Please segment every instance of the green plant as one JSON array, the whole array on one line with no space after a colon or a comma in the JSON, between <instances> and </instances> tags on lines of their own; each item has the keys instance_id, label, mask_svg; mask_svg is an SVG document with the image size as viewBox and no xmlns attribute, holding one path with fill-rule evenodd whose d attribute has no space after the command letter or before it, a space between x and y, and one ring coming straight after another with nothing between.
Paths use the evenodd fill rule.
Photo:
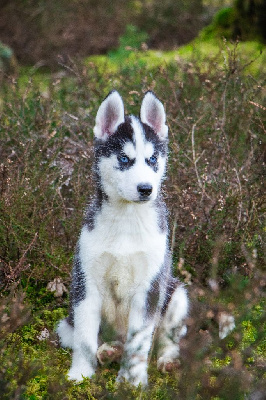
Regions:
<instances>
[{"instance_id":1,"label":"green plant","mask_svg":"<svg viewBox=\"0 0 266 400\"><path fill-rule=\"evenodd\" d=\"M148 38L148 34L145 32L139 30L136 26L132 25L127 25L125 32L119 39L119 47L115 50L109 51L108 56L115 61L120 63L124 63L130 56L134 51L141 50Z\"/></svg>"}]
</instances>

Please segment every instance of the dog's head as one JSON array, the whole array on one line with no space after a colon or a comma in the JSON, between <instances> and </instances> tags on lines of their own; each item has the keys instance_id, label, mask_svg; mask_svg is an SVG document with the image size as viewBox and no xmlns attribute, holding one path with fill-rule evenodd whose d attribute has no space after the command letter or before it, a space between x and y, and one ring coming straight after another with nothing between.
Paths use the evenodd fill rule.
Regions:
<instances>
[{"instance_id":1,"label":"dog's head","mask_svg":"<svg viewBox=\"0 0 266 400\"><path fill-rule=\"evenodd\" d=\"M118 201L137 202L144 202L155 200L158 194L161 182L165 173L167 154L167 140L168 128L166 124L166 116L163 105L152 92L147 92L144 97L141 105L140 118L133 116L125 116L124 111L124 105L121 97L117 91L112 91L101 104L97 113L96 120L96 124L94 128L95 140L95 167L96 175L102 190L110 200Z\"/></svg>"}]
</instances>

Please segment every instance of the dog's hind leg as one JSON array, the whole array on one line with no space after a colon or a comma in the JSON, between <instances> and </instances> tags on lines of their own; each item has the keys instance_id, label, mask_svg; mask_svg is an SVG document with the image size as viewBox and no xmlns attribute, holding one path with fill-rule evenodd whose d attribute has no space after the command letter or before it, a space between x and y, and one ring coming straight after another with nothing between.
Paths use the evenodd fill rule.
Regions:
<instances>
[{"instance_id":1,"label":"dog's hind leg","mask_svg":"<svg viewBox=\"0 0 266 400\"><path fill-rule=\"evenodd\" d=\"M162 313L162 320L158 332L158 342L159 346L157 364L158 369L164 372L169 372L179 366L179 343L180 339L186 332L186 327L184 324L184 318L186 317L188 310L188 299L186 291L183 286L174 279L169 285L168 284L166 301Z\"/></svg>"}]
</instances>

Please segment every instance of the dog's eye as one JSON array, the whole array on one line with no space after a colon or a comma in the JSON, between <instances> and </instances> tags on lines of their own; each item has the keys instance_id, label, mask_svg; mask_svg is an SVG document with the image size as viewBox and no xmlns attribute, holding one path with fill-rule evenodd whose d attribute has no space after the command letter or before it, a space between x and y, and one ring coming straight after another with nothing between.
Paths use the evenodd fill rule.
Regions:
<instances>
[{"instance_id":1,"label":"dog's eye","mask_svg":"<svg viewBox=\"0 0 266 400\"><path fill-rule=\"evenodd\" d=\"M129 158L127 156L123 155L121 156L119 156L118 159L121 163L125 164L129 162Z\"/></svg>"},{"instance_id":2,"label":"dog's eye","mask_svg":"<svg viewBox=\"0 0 266 400\"><path fill-rule=\"evenodd\" d=\"M156 164L157 160L157 157L154 155L149 158L149 163L152 164Z\"/></svg>"}]
</instances>

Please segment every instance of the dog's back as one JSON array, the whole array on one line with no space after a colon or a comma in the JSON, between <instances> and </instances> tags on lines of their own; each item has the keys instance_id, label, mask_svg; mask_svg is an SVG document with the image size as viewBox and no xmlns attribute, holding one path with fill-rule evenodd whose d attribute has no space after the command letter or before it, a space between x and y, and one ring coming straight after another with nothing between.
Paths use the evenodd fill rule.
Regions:
<instances>
[{"instance_id":1,"label":"dog's back","mask_svg":"<svg viewBox=\"0 0 266 400\"><path fill-rule=\"evenodd\" d=\"M99 329L104 319L115 329L118 338L124 349L119 379L125 378L135 384L147 384L147 360L154 332L160 317L165 322L161 324L161 337L162 347L159 351L159 367L164 370L166 363L174 363L178 355L178 343L182 330L182 320L187 311L187 298L184 289L171 276L171 267L168 240L167 212L160 194L161 184L165 174L167 155L167 129L164 108L151 91L145 95L141 108L140 119L133 116L125 117L123 103L119 94L115 91L110 93L98 110L94 131L95 135L95 156L94 173L96 181L96 193L94 201L87 209L75 257L71 295L71 308L69 318L60 323L58 329L62 344L73 348L73 362L69 374L70 378L79 380L84 376L90 376L94 373L96 365L96 352L101 363L104 346L97 350ZM172 329L173 337L169 339L166 330ZM176 306L182 309L175 310L176 316L172 315ZM115 346L110 345L109 354Z\"/></svg>"}]
</instances>

